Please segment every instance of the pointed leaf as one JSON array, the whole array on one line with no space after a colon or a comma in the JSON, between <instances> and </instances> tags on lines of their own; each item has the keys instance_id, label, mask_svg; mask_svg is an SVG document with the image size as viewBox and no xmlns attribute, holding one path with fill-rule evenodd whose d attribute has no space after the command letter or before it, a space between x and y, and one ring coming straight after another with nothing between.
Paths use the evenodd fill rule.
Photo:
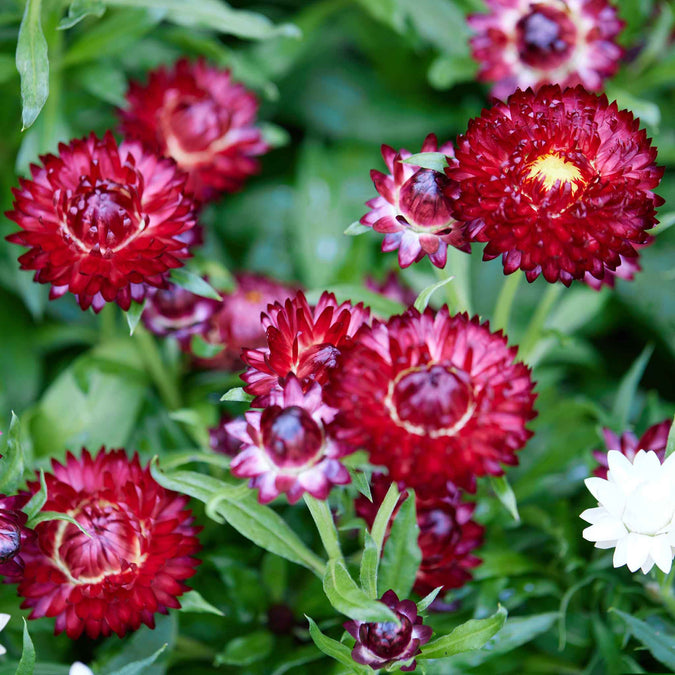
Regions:
<instances>
[{"instance_id":1,"label":"pointed leaf","mask_svg":"<svg viewBox=\"0 0 675 675\"><path fill-rule=\"evenodd\" d=\"M65 30L74 26L88 16L93 16L99 18L105 13L105 5L102 0L73 0L69 5L67 16L61 19L57 27L58 30Z\"/></svg>"},{"instance_id":2,"label":"pointed leaf","mask_svg":"<svg viewBox=\"0 0 675 675\"><path fill-rule=\"evenodd\" d=\"M306 615L309 625L309 629L310 635L316 646L324 653L345 666L355 673L364 674L372 672L370 668L358 664L351 658L351 650L345 645L323 634L316 624L310 617Z\"/></svg>"},{"instance_id":3,"label":"pointed leaf","mask_svg":"<svg viewBox=\"0 0 675 675\"><path fill-rule=\"evenodd\" d=\"M450 276L448 277L428 286L422 290L415 301L414 306L420 313L424 312L428 305L432 295L437 290L453 280L455 276Z\"/></svg>"},{"instance_id":4,"label":"pointed leaf","mask_svg":"<svg viewBox=\"0 0 675 675\"><path fill-rule=\"evenodd\" d=\"M73 517L65 513L50 511L41 511L26 523L28 528L33 529L40 523L55 520L62 520L74 525L84 534L91 539L91 535L87 529Z\"/></svg>"},{"instance_id":5,"label":"pointed leaf","mask_svg":"<svg viewBox=\"0 0 675 675\"><path fill-rule=\"evenodd\" d=\"M222 300L221 294L215 289L204 279L198 275L191 272L184 268L172 269L170 278L171 282L184 289L196 295L218 301Z\"/></svg>"},{"instance_id":6,"label":"pointed leaf","mask_svg":"<svg viewBox=\"0 0 675 675\"><path fill-rule=\"evenodd\" d=\"M214 665L246 666L256 662L262 660L268 656L274 647L274 636L269 632L265 630L259 630L244 636L235 638L228 643L223 651L215 656Z\"/></svg>"},{"instance_id":7,"label":"pointed leaf","mask_svg":"<svg viewBox=\"0 0 675 675\"><path fill-rule=\"evenodd\" d=\"M640 382L654 349L654 344L648 344L631 366L623 378L618 389L612 412L617 428L621 429L625 429L628 424L630 409L634 399Z\"/></svg>"},{"instance_id":8,"label":"pointed leaf","mask_svg":"<svg viewBox=\"0 0 675 675\"><path fill-rule=\"evenodd\" d=\"M219 609L204 599L200 593L193 589L189 591L180 597L181 606L180 611L184 612L201 613L214 614L220 616L225 616L224 612Z\"/></svg>"},{"instance_id":9,"label":"pointed leaf","mask_svg":"<svg viewBox=\"0 0 675 675\"><path fill-rule=\"evenodd\" d=\"M110 675L141 675L146 672L146 668L154 663L166 648L168 644L165 644L147 658L127 664L121 668L109 674Z\"/></svg>"},{"instance_id":10,"label":"pointed leaf","mask_svg":"<svg viewBox=\"0 0 675 675\"><path fill-rule=\"evenodd\" d=\"M192 334L190 342L190 350L193 355L199 358L209 359L214 357L221 353L225 348L223 344L215 344L208 342L199 334Z\"/></svg>"},{"instance_id":11,"label":"pointed leaf","mask_svg":"<svg viewBox=\"0 0 675 675\"><path fill-rule=\"evenodd\" d=\"M520 518L517 506L517 501L514 492L506 477L507 476L490 476L490 484L498 499L511 515L516 522L520 522Z\"/></svg>"},{"instance_id":12,"label":"pointed leaf","mask_svg":"<svg viewBox=\"0 0 675 675\"><path fill-rule=\"evenodd\" d=\"M666 447L665 458L669 457L675 450L675 417L674 417L668 437Z\"/></svg>"},{"instance_id":13,"label":"pointed leaf","mask_svg":"<svg viewBox=\"0 0 675 675\"><path fill-rule=\"evenodd\" d=\"M26 621L24 617L23 622L23 642L22 655L15 673L15 675L33 675L36 659L36 655L34 646L28 631Z\"/></svg>"},{"instance_id":14,"label":"pointed leaf","mask_svg":"<svg viewBox=\"0 0 675 675\"><path fill-rule=\"evenodd\" d=\"M424 612L433 602L439 594L443 588L441 585L432 591L419 601L417 603L417 608L419 613Z\"/></svg>"},{"instance_id":15,"label":"pointed leaf","mask_svg":"<svg viewBox=\"0 0 675 675\"><path fill-rule=\"evenodd\" d=\"M34 494L24 507L23 510L27 517L28 521L32 520L40 511L46 502L48 496L44 470L40 469L40 488L37 493Z\"/></svg>"},{"instance_id":16,"label":"pointed leaf","mask_svg":"<svg viewBox=\"0 0 675 675\"><path fill-rule=\"evenodd\" d=\"M129 309L125 313L126 318L130 333L129 333L132 337L138 325L145 307L145 301L141 302L132 301Z\"/></svg>"},{"instance_id":17,"label":"pointed leaf","mask_svg":"<svg viewBox=\"0 0 675 675\"><path fill-rule=\"evenodd\" d=\"M364 549L362 555L360 569L360 585L370 598L375 599L378 597L378 586L377 582L380 559L380 551L377 546L370 533L366 530L365 534Z\"/></svg>"},{"instance_id":18,"label":"pointed leaf","mask_svg":"<svg viewBox=\"0 0 675 675\"><path fill-rule=\"evenodd\" d=\"M238 387L228 390L220 399L220 401L227 401L244 402L249 403L253 400L253 396L245 392L242 387Z\"/></svg>"},{"instance_id":19,"label":"pointed leaf","mask_svg":"<svg viewBox=\"0 0 675 675\"><path fill-rule=\"evenodd\" d=\"M609 611L617 615L622 619L636 639L644 645L649 650L653 657L672 671L675 672L675 645L672 636L666 636L658 630L647 623L615 608L610 608Z\"/></svg>"},{"instance_id":20,"label":"pointed leaf","mask_svg":"<svg viewBox=\"0 0 675 675\"><path fill-rule=\"evenodd\" d=\"M0 453L2 457L0 460L0 493L7 494L12 494L16 492L19 485L22 481L25 461L23 448L20 437L21 431L18 417L12 411L10 425L7 433L0 438Z\"/></svg>"},{"instance_id":21,"label":"pointed leaf","mask_svg":"<svg viewBox=\"0 0 675 675\"><path fill-rule=\"evenodd\" d=\"M348 236L357 236L363 234L367 232L372 231L372 228L364 225L357 221L354 221L349 227L345 229L344 234Z\"/></svg>"},{"instance_id":22,"label":"pointed leaf","mask_svg":"<svg viewBox=\"0 0 675 675\"><path fill-rule=\"evenodd\" d=\"M443 152L425 152L411 155L410 157L404 160L399 160L403 163L421 167L427 169L431 169L440 173L443 173L448 166L447 157Z\"/></svg>"}]
</instances>

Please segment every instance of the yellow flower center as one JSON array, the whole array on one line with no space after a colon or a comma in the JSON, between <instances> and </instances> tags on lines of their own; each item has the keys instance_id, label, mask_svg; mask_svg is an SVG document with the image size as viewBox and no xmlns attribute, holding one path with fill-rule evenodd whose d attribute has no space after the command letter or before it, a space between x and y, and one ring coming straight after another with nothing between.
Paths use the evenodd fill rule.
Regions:
<instances>
[{"instance_id":1,"label":"yellow flower center","mask_svg":"<svg viewBox=\"0 0 675 675\"><path fill-rule=\"evenodd\" d=\"M573 163L555 153L543 155L530 164L528 177L532 179L541 179L545 188L549 190L554 187L558 182L561 185L566 182L574 182L578 181L582 178L580 169ZM575 183L572 187L572 192L579 187Z\"/></svg>"}]
</instances>

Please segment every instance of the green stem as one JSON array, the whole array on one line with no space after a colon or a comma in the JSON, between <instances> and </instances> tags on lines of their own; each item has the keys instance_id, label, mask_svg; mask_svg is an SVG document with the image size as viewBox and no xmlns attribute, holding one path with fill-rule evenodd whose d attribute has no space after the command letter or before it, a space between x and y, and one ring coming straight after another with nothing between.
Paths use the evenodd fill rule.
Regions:
<instances>
[{"instance_id":1,"label":"green stem","mask_svg":"<svg viewBox=\"0 0 675 675\"><path fill-rule=\"evenodd\" d=\"M523 275L522 271L519 269L507 276L503 284L496 302L493 318L491 324L492 330L501 330L507 332L512 306Z\"/></svg>"},{"instance_id":2,"label":"green stem","mask_svg":"<svg viewBox=\"0 0 675 675\"><path fill-rule=\"evenodd\" d=\"M175 410L181 408L181 397L176 379L171 374L171 369L166 366L161 357L154 338L139 324L134 334L133 338L142 358L146 369L166 406L170 410Z\"/></svg>"},{"instance_id":3,"label":"green stem","mask_svg":"<svg viewBox=\"0 0 675 675\"><path fill-rule=\"evenodd\" d=\"M344 563L344 560L339 541L332 514L326 501L318 500L308 494L304 494L304 499L317 528L325 550L328 555L330 560L337 560Z\"/></svg>"},{"instance_id":4,"label":"green stem","mask_svg":"<svg viewBox=\"0 0 675 675\"><path fill-rule=\"evenodd\" d=\"M452 313L467 312L471 317L472 313L472 308L470 288L470 257L465 253L451 246L448 249L448 262L443 270L433 267L435 273L439 280L445 279L449 276L453 276L454 280L445 285L444 288L449 308Z\"/></svg>"},{"instance_id":5,"label":"green stem","mask_svg":"<svg viewBox=\"0 0 675 675\"><path fill-rule=\"evenodd\" d=\"M116 333L118 306L112 303L106 303L99 314L100 320L100 334L101 342L113 339Z\"/></svg>"},{"instance_id":6,"label":"green stem","mask_svg":"<svg viewBox=\"0 0 675 675\"><path fill-rule=\"evenodd\" d=\"M529 324L524 337L520 345L519 357L524 361L528 360L537 344L542 336L545 323L548 318L550 313L563 289L562 284L556 283L549 286L544 293Z\"/></svg>"}]
</instances>

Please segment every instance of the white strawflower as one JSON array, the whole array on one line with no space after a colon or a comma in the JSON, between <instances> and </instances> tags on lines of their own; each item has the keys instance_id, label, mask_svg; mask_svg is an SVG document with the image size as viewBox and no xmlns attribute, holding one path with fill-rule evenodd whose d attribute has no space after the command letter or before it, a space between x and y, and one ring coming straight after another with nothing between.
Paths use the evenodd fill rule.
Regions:
<instances>
[{"instance_id":1,"label":"white strawflower","mask_svg":"<svg viewBox=\"0 0 675 675\"><path fill-rule=\"evenodd\" d=\"M602 549L614 548L613 567L627 566L632 573L640 569L646 574L655 565L665 573L670 571L675 550L675 454L666 459L662 465L655 451L639 450L632 462L620 452L611 449L608 453L608 468L607 480L598 477L586 478L585 483L591 493L598 501L598 507L585 510L579 517L592 524L583 531L583 537Z\"/></svg>"},{"instance_id":2,"label":"white strawflower","mask_svg":"<svg viewBox=\"0 0 675 675\"><path fill-rule=\"evenodd\" d=\"M0 613L0 631L2 631L7 624L11 618L9 614L4 613ZM4 655L6 652L6 648L2 645L0 645L0 655Z\"/></svg>"},{"instance_id":3,"label":"white strawflower","mask_svg":"<svg viewBox=\"0 0 675 675\"><path fill-rule=\"evenodd\" d=\"M80 662L76 662L71 665L69 672L69 675L94 675L92 671L89 667L84 664Z\"/></svg>"}]
</instances>

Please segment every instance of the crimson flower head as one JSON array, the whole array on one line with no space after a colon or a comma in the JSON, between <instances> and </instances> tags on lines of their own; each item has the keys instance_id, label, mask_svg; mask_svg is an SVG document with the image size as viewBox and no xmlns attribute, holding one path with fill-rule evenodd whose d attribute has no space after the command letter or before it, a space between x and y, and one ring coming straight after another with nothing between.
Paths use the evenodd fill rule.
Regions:
<instances>
[{"instance_id":1,"label":"crimson flower head","mask_svg":"<svg viewBox=\"0 0 675 675\"><path fill-rule=\"evenodd\" d=\"M495 83L492 92L495 97L504 99L518 88L536 87L548 83L570 86L580 84L590 91L601 91L604 80L616 73L623 51L615 40L625 23L618 18L616 9L606 0L485 0L489 10L488 14L473 14L468 17L468 23L475 33L471 40L473 57L481 64L477 79Z\"/></svg>"},{"instance_id":2,"label":"crimson flower head","mask_svg":"<svg viewBox=\"0 0 675 675\"><path fill-rule=\"evenodd\" d=\"M491 333L488 324L462 314L450 316L445 306L437 312L428 309L422 314L412 308L403 314L391 317L386 323L374 322L372 327L363 327L355 337L353 346L345 351L324 392L326 402L340 411L329 428L337 439L368 451L373 464L387 467L390 478L413 488L423 497L445 494L448 480L464 489L475 490L475 476L503 474L502 464L517 465L516 451L522 448L531 435L524 425L535 416L533 386L529 368L515 360L516 348L510 348L501 332Z\"/></svg>"},{"instance_id":3,"label":"crimson flower head","mask_svg":"<svg viewBox=\"0 0 675 675\"><path fill-rule=\"evenodd\" d=\"M22 555L26 566L17 591L24 599L22 607L32 610L29 618L56 617L55 634L65 631L72 640L86 633L91 639L116 633L120 636L145 624L154 629L154 613L166 614L169 608L180 608L178 597L189 589L183 582L192 576L199 561L191 556L199 549L198 528L192 525L191 512L186 508L188 497L164 489L151 477L149 468L142 468L137 454L130 460L123 450L106 451L103 447L94 458L84 449L80 460L68 453L65 465L52 460L53 473L45 475L48 497L43 510L71 515L89 533L88 537L75 525L64 520L48 520L36 526L37 541L25 547ZM39 491L39 482L27 485L32 493Z\"/></svg>"},{"instance_id":4,"label":"crimson flower head","mask_svg":"<svg viewBox=\"0 0 675 675\"><path fill-rule=\"evenodd\" d=\"M131 83L127 95L127 108L121 111L121 130L127 137L139 139L159 154L171 157L189 174L188 189L203 201L213 199L222 193L237 191L249 176L257 172L260 167L255 157L269 150L259 128L255 126L258 104L255 96L242 85L233 81L229 71L211 67L201 60L194 63L182 58L171 68L160 67L149 74L147 84Z\"/></svg>"},{"instance_id":5,"label":"crimson flower head","mask_svg":"<svg viewBox=\"0 0 675 675\"><path fill-rule=\"evenodd\" d=\"M260 349L243 349L242 358L249 367L241 377L247 384L244 391L257 397L252 403L259 407L264 405L270 393L280 389L279 378L284 378L291 373L295 374L305 390L315 382L323 385L334 368L341 350L350 343L352 337L361 325L370 321L370 311L361 304L353 305L348 301L338 304L333 294L324 292L315 306L310 306L301 290L294 298L288 299L282 304L277 302L269 306L262 318L262 324L266 332L267 346Z\"/></svg>"},{"instance_id":6,"label":"crimson flower head","mask_svg":"<svg viewBox=\"0 0 675 675\"><path fill-rule=\"evenodd\" d=\"M204 334L207 329L211 318L221 307L221 301L197 295L175 284L171 284L165 289L154 289L149 293L142 317L143 322L147 329L156 335L173 337L178 341L184 351L189 351L191 335Z\"/></svg>"},{"instance_id":7,"label":"crimson flower head","mask_svg":"<svg viewBox=\"0 0 675 675\"><path fill-rule=\"evenodd\" d=\"M164 287L170 270L182 266L189 254L185 236L195 225L193 202L184 195L186 177L171 160L158 158L147 152L136 142L124 142L119 145L108 131L102 140L94 135L59 146L59 156L47 155L41 157L42 166L31 165L32 180L19 178L20 188L13 189L15 209L5 214L22 229L7 237L8 241L30 248L19 259L22 269L35 270L35 281L51 284L50 296L53 300L69 291L75 294L82 309L92 308L97 312L108 302L116 302L127 311L132 300L140 301L145 297L147 287Z\"/></svg>"},{"instance_id":8,"label":"crimson flower head","mask_svg":"<svg viewBox=\"0 0 675 675\"><path fill-rule=\"evenodd\" d=\"M403 661L408 661L420 651L420 647L428 642L432 635L432 627L423 625L423 618L418 615L417 607L412 600L400 600L394 591L388 589L380 600L396 614L399 620L399 626L394 622L365 622L350 620L343 625L345 629L356 641L351 656L356 663L367 665L376 670ZM413 661L408 665L400 667L401 671L410 672L415 670L417 662Z\"/></svg>"},{"instance_id":9,"label":"crimson flower head","mask_svg":"<svg viewBox=\"0 0 675 675\"><path fill-rule=\"evenodd\" d=\"M484 528L470 519L476 505L462 501L461 491L449 483L444 494L425 498L416 495L416 508L419 531L418 542L423 557L412 589L423 597L438 587L443 587L443 591L462 586L471 579L471 570L482 562L471 552L482 544ZM392 481L385 474L377 473L371 477L371 488L372 502L362 495L355 501L355 512L371 527ZM392 521L397 516L399 506L393 513ZM405 496L401 495L399 505ZM401 482L399 489L405 488Z\"/></svg>"},{"instance_id":10,"label":"crimson flower head","mask_svg":"<svg viewBox=\"0 0 675 675\"><path fill-rule=\"evenodd\" d=\"M504 103L498 102L469 123L467 134L459 138L457 149L458 168L447 170L460 183L461 197L455 203L459 217L466 221L470 239L487 243L482 257L487 260L502 256L505 274L522 268L530 282L541 274L548 282L562 281L565 285L589 275L601 281L628 260L637 261L637 248L649 242L647 231L656 224L655 208L664 202L651 191L658 186L664 170L655 164L657 152L633 115L602 96L591 95L580 86L564 90L549 84L537 90L517 91Z\"/></svg>"},{"instance_id":11,"label":"crimson flower head","mask_svg":"<svg viewBox=\"0 0 675 675\"><path fill-rule=\"evenodd\" d=\"M24 569L24 562L22 556L22 549L35 538L35 533L26 527L27 517L22 509L28 501L28 497L24 495L12 496L0 495L0 576L4 577L5 581L12 583L16 582L20 579Z\"/></svg>"},{"instance_id":12,"label":"crimson flower head","mask_svg":"<svg viewBox=\"0 0 675 675\"><path fill-rule=\"evenodd\" d=\"M241 356L243 348L253 349L262 347L266 344L265 329L260 317L270 304L283 301L297 292L297 288L281 283L273 279L254 273L237 273L236 278L236 288L231 292L222 294L222 302L218 310L210 319L204 335L205 339L212 344L223 345L223 351L213 358L196 360L201 367L235 369L242 367Z\"/></svg>"},{"instance_id":13,"label":"crimson flower head","mask_svg":"<svg viewBox=\"0 0 675 675\"><path fill-rule=\"evenodd\" d=\"M272 394L269 406L262 411L250 411L245 414L245 420L238 419L226 425L226 429L232 437L242 442L242 449L229 466L234 476L251 478L250 487L259 489L259 501L265 504L285 492L290 503L295 503L305 492L325 501L333 485L342 485L351 482L349 472L338 460L350 452L326 435L324 426L334 418L336 411L323 403L320 384L314 383L305 394L299 381L292 373L287 379L281 392Z\"/></svg>"},{"instance_id":14,"label":"crimson flower head","mask_svg":"<svg viewBox=\"0 0 675 675\"><path fill-rule=\"evenodd\" d=\"M385 235L382 245L382 251L399 250L398 257L400 266L405 268L427 256L436 267L443 268L447 260L447 246L451 245L468 252L469 246L462 233L461 225L453 216L453 203L457 195L456 183L444 174L434 170L402 163L413 154L404 149L397 152L389 146L382 145L382 154L390 174L385 174L376 170L371 170L371 176L379 196L366 202L371 209L359 222ZM431 133L423 142L422 152L443 152L451 166L456 165L452 143L447 143L438 148L437 137Z\"/></svg>"},{"instance_id":15,"label":"crimson flower head","mask_svg":"<svg viewBox=\"0 0 675 675\"><path fill-rule=\"evenodd\" d=\"M664 462L668 436L673 422L670 418L648 428L639 439L632 431L626 431L619 436L608 428L603 428L603 435L605 442L606 450L593 450L593 455L599 465L593 472L595 476L606 479L608 468L608 451L615 450L621 453L632 462L639 450L651 451L655 452L660 462Z\"/></svg>"}]
</instances>

